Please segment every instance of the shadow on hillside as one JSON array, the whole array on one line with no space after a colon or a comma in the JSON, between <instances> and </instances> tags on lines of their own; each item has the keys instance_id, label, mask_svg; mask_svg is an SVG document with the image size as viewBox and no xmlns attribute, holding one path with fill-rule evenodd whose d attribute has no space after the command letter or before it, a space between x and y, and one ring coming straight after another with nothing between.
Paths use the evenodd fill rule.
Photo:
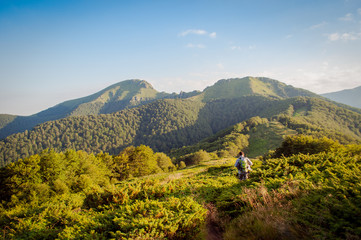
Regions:
<instances>
[{"instance_id":1,"label":"shadow on hillside","mask_svg":"<svg viewBox=\"0 0 361 240\"><path fill-rule=\"evenodd\" d=\"M227 128L255 116L266 117L270 117L279 112L280 110L279 101L275 101L261 96L249 96L239 98L214 100L206 103L199 112L196 121L193 125L177 129L164 134L147 136L142 135L144 132L142 128L138 129L137 136L131 145L138 145L143 144L149 146L156 151L167 152L169 153L171 149L192 145L203 139L211 136L219 131ZM124 146L119 146L118 148L110 150L113 153L118 153ZM147 124L145 121L143 124L145 129ZM288 105L283 108L287 109Z\"/></svg>"}]
</instances>

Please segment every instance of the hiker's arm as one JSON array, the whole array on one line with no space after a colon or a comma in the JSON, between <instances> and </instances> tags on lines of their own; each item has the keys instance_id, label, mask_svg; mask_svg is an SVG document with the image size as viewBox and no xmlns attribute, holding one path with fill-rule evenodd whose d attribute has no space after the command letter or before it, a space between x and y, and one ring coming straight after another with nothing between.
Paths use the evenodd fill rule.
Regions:
<instances>
[{"instance_id":1,"label":"hiker's arm","mask_svg":"<svg viewBox=\"0 0 361 240\"><path fill-rule=\"evenodd\" d=\"M250 166L254 165L253 164L253 163L248 157L247 160Z\"/></svg>"}]
</instances>

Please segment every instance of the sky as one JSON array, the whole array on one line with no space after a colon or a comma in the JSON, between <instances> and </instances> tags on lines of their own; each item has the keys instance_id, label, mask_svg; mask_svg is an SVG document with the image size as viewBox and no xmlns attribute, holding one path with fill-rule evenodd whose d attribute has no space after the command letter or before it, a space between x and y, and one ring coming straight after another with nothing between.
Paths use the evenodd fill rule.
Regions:
<instances>
[{"instance_id":1,"label":"sky","mask_svg":"<svg viewBox=\"0 0 361 240\"><path fill-rule=\"evenodd\" d=\"M0 0L0 113L20 115L31 115L67 100L83 97L99 91L115 83L129 79L140 79L148 81L158 91L173 92L201 90L222 79L250 76L272 78L293 86L306 89L319 94L361 86L361 0L151 0Z\"/></svg>"}]
</instances>

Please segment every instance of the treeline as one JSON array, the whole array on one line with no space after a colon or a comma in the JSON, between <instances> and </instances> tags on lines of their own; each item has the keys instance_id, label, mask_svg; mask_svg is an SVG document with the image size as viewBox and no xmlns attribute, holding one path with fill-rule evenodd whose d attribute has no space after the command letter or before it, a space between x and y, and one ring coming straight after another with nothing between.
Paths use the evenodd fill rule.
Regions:
<instances>
[{"instance_id":1,"label":"treeline","mask_svg":"<svg viewBox=\"0 0 361 240\"><path fill-rule=\"evenodd\" d=\"M234 157L238 155L239 151L244 151L250 157L257 157L269 152L270 150L274 150L283 144L287 144L283 136L302 134L306 136L312 136L318 139L326 137L342 144L360 143L356 139L338 132L324 129L308 123L303 122L287 115L281 115L270 119L257 117L253 117L224 130L208 138L202 140L196 144L176 149L170 152L170 156L177 159L177 162L183 161L188 165L200 162L195 160L200 153L207 152L209 156L201 158L219 158ZM281 152L288 152L282 149Z\"/></svg>"},{"instance_id":2,"label":"treeline","mask_svg":"<svg viewBox=\"0 0 361 240\"><path fill-rule=\"evenodd\" d=\"M170 158L164 153L154 153L152 149L146 146L142 145L138 147L131 146L126 148L118 155L110 155L106 153L100 153L96 155L87 153L83 151L68 150L65 152L57 152L53 150L46 150L39 154L33 155L29 157L10 164L0 169L0 201L5 208L14 207L20 204L30 204L34 203L39 204L56 196L66 194L70 196L81 192L85 193L99 188L108 187L112 184L134 177L140 177L152 174L175 171L177 168L172 162Z\"/></svg>"},{"instance_id":3,"label":"treeline","mask_svg":"<svg viewBox=\"0 0 361 240\"><path fill-rule=\"evenodd\" d=\"M235 99L225 99L215 100L205 103L196 97L192 99L177 99L161 100L139 107L125 110L112 114L107 114L96 116L71 117L55 121L47 122L36 127L31 131L26 131L22 133L12 135L0 142L0 163L2 167L6 164L42 151L48 148L53 148L59 151L70 149L82 150L97 153L101 151L111 154L117 154L126 147L132 145L138 146L142 144L149 146L156 151L169 152L174 149L195 144L203 139L208 137L235 124L256 116L263 118L275 119L287 127L303 134L313 134L318 131L323 136L331 137L335 135L341 143L346 137L348 142L361 140L361 115L357 113L338 107L323 100L303 97L281 100L268 98L260 96L249 96ZM241 139L242 146L244 148L246 139ZM215 143L215 145L223 145L223 143ZM278 139L278 145L283 139ZM228 149L235 148L229 145ZM263 150L268 146L264 145Z\"/></svg>"}]
</instances>

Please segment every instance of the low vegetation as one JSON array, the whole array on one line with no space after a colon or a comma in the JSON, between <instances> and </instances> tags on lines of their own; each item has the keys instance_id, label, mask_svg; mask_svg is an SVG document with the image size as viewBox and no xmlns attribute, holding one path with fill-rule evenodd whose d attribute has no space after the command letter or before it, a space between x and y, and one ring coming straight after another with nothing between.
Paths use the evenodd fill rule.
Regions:
<instances>
[{"instance_id":1,"label":"low vegetation","mask_svg":"<svg viewBox=\"0 0 361 240\"><path fill-rule=\"evenodd\" d=\"M0 221L0 237L6 239L205 239L214 235L229 240L238 239L361 239L361 203L360 198L361 184L361 145L343 145L326 138L318 139L300 135L296 135L286 139L279 149L258 160L253 158L254 166L250 179L241 182L237 178L233 158L215 160L203 159L200 165L178 167L183 169L176 170L166 155L154 152L147 146L130 147L115 156L102 153L95 155L79 151L70 150L63 153L49 150L1 168L0 181L1 200ZM200 151L199 156L206 155Z\"/></svg>"}]
</instances>

